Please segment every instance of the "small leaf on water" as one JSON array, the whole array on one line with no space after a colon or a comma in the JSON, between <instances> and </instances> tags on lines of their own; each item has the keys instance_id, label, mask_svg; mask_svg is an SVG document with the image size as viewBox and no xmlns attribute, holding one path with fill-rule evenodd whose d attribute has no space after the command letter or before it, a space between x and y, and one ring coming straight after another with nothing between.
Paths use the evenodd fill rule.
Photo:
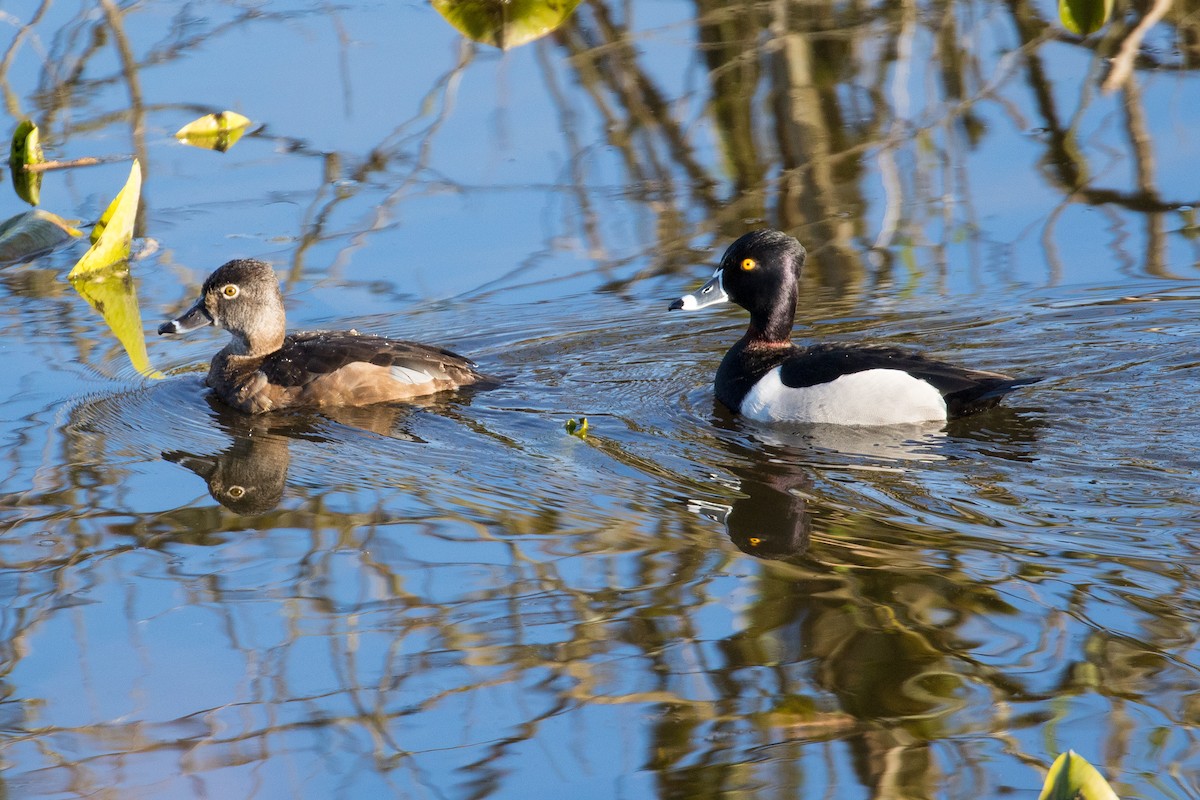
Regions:
<instances>
[{"instance_id":1,"label":"small leaf on water","mask_svg":"<svg viewBox=\"0 0 1200 800\"><path fill-rule=\"evenodd\" d=\"M124 187L108 207L93 230L92 235L93 245L75 265L68 277L72 278L104 268L127 259L131 250L133 228L140 198L141 178L140 162L134 159L129 177Z\"/></svg>"},{"instance_id":2,"label":"small leaf on water","mask_svg":"<svg viewBox=\"0 0 1200 800\"><path fill-rule=\"evenodd\" d=\"M1067 30L1078 35L1087 36L1100 30L1108 21L1111 16L1113 5L1113 0L1059 0L1059 14L1061 22Z\"/></svg>"},{"instance_id":3,"label":"small leaf on water","mask_svg":"<svg viewBox=\"0 0 1200 800\"><path fill-rule=\"evenodd\" d=\"M38 127L30 120L24 120L18 126L11 143L9 164L12 172L12 181L15 193L23 200L31 205L36 206L40 201L41 174L28 172L23 168L28 164L38 164L44 162L44 155L41 147Z\"/></svg>"},{"instance_id":4,"label":"small leaf on water","mask_svg":"<svg viewBox=\"0 0 1200 800\"><path fill-rule=\"evenodd\" d=\"M10 169L13 188L18 197L30 205L37 206L40 202L40 189L44 175L40 172L33 172L20 168Z\"/></svg>"},{"instance_id":5,"label":"small leaf on water","mask_svg":"<svg viewBox=\"0 0 1200 800\"><path fill-rule=\"evenodd\" d=\"M567 421L565 428L568 434L582 439L587 437L589 425L587 418L584 417L577 421L573 418Z\"/></svg>"},{"instance_id":6,"label":"small leaf on water","mask_svg":"<svg viewBox=\"0 0 1200 800\"><path fill-rule=\"evenodd\" d=\"M184 126L175 135L179 141L192 146L224 152L240 139L252 121L246 117L233 111L223 111L203 116Z\"/></svg>"},{"instance_id":7,"label":"small leaf on water","mask_svg":"<svg viewBox=\"0 0 1200 800\"><path fill-rule=\"evenodd\" d=\"M82 233L61 217L40 209L33 209L0 222L0 266L29 261L47 253L76 237L82 237Z\"/></svg>"},{"instance_id":8,"label":"small leaf on water","mask_svg":"<svg viewBox=\"0 0 1200 800\"><path fill-rule=\"evenodd\" d=\"M1039 800L1120 800L1107 782L1093 766L1080 756L1070 750L1059 755L1048 772Z\"/></svg>"},{"instance_id":9,"label":"small leaf on water","mask_svg":"<svg viewBox=\"0 0 1200 800\"><path fill-rule=\"evenodd\" d=\"M463 35L475 41L505 49L518 46L542 37L560 27L582 0L431 0L435 10Z\"/></svg>"},{"instance_id":10,"label":"small leaf on water","mask_svg":"<svg viewBox=\"0 0 1200 800\"><path fill-rule=\"evenodd\" d=\"M133 367L144 376L155 379L164 378L163 374L150 366L135 288L125 264L117 263L99 271L94 271L82 276L70 275L71 284L93 309L100 313L125 350Z\"/></svg>"},{"instance_id":11,"label":"small leaf on water","mask_svg":"<svg viewBox=\"0 0 1200 800\"><path fill-rule=\"evenodd\" d=\"M40 142L38 126L28 119L19 124L12 139L9 162L14 171L20 169L27 164L36 164L44 161L44 157Z\"/></svg>"}]
</instances>

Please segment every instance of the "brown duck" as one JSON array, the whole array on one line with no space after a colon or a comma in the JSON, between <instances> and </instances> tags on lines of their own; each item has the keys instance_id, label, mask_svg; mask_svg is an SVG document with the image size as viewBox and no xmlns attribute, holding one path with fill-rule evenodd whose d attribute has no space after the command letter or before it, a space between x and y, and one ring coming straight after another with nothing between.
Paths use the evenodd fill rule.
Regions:
<instances>
[{"instance_id":1,"label":"brown duck","mask_svg":"<svg viewBox=\"0 0 1200 800\"><path fill-rule=\"evenodd\" d=\"M361 405L404 400L476 383L483 378L470 360L438 347L349 331L319 331L286 333L286 319L278 279L269 264L249 258L226 262L205 280L198 300L180 316L159 326L158 334L180 334L209 325L229 331L233 340L214 356L206 381L219 399L241 412L256 413L287 409Z\"/></svg>"}]
</instances>

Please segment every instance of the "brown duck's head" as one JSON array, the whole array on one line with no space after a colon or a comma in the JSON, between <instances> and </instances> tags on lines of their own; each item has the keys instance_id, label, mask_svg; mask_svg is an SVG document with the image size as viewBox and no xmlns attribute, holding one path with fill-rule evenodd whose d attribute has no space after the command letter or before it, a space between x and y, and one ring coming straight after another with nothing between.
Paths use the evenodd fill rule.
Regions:
<instances>
[{"instance_id":1,"label":"brown duck's head","mask_svg":"<svg viewBox=\"0 0 1200 800\"><path fill-rule=\"evenodd\" d=\"M284 338L286 323L284 308L278 280L272 267L265 262L253 259L238 259L226 263L211 274L203 285L200 296L194 304L180 316L161 325L158 334L181 334L209 325L227 330L248 354L260 355L278 349Z\"/></svg>"}]
</instances>

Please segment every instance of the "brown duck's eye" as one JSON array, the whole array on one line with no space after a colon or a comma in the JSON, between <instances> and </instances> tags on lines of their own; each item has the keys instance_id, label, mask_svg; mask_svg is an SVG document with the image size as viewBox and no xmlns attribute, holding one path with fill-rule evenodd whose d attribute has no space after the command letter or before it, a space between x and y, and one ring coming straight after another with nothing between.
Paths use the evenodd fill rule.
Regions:
<instances>
[{"instance_id":1,"label":"brown duck's eye","mask_svg":"<svg viewBox=\"0 0 1200 800\"><path fill-rule=\"evenodd\" d=\"M750 258L744 258L741 263L740 266L743 271L749 271L755 269L757 266L757 260Z\"/></svg>"},{"instance_id":2,"label":"brown duck's eye","mask_svg":"<svg viewBox=\"0 0 1200 800\"><path fill-rule=\"evenodd\" d=\"M238 296L240 290L238 286L234 284L228 284L221 288L221 293L227 298L233 298Z\"/></svg>"},{"instance_id":3,"label":"brown duck's eye","mask_svg":"<svg viewBox=\"0 0 1200 800\"><path fill-rule=\"evenodd\" d=\"M233 500L241 499L246 493L245 488L239 485L235 485L228 488L227 493Z\"/></svg>"},{"instance_id":4,"label":"brown duck's eye","mask_svg":"<svg viewBox=\"0 0 1200 800\"><path fill-rule=\"evenodd\" d=\"M763 540L759 537L749 537L748 542L751 546L756 547L761 544Z\"/></svg>"}]
</instances>

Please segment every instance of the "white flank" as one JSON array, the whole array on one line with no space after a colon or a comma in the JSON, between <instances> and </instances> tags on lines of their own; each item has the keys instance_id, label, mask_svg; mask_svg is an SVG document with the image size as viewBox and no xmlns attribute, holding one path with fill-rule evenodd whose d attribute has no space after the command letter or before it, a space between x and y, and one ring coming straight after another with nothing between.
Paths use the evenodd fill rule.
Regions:
<instances>
[{"instance_id":1,"label":"white flank","mask_svg":"<svg viewBox=\"0 0 1200 800\"><path fill-rule=\"evenodd\" d=\"M433 376L426 372L400 366L391 366L390 371L392 378L399 382L412 385L428 383L434 380Z\"/></svg>"},{"instance_id":2,"label":"white flank","mask_svg":"<svg viewBox=\"0 0 1200 800\"><path fill-rule=\"evenodd\" d=\"M779 422L788 421L844 425L877 426L946 420L946 405L939 391L928 383L899 370L875 369L844 375L828 383L802 388L784 387L780 377L780 368L775 368L760 379L742 401L740 412L748 418L765 422Z\"/></svg>"}]
</instances>

